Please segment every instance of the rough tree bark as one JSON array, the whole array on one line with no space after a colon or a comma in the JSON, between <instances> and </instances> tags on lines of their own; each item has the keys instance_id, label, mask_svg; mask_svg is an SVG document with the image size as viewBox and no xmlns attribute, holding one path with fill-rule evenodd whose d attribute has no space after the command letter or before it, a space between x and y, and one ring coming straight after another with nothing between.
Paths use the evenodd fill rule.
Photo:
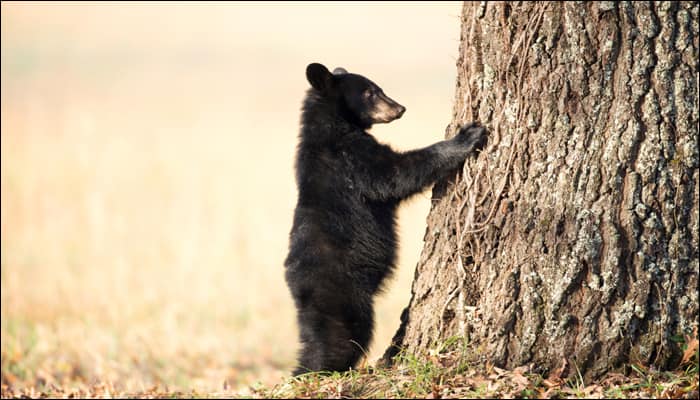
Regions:
<instances>
[{"instance_id":1,"label":"rough tree bark","mask_svg":"<svg viewBox=\"0 0 700 400\"><path fill-rule=\"evenodd\" d=\"M693 331L698 325L698 4L691 3L604 2L546 3L522 2L499 4L481 2L464 4L454 117L448 135L464 122L481 121L491 132L488 146L476 159L468 161L458 178L435 185L422 254L416 270L411 299L385 360L400 347L418 354L450 336L464 336L481 359L509 369L531 363L542 372L560 367L566 358L569 372L595 377L633 361L662 368L676 367L681 351L672 336Z\"/></svg>"}]
</instances>

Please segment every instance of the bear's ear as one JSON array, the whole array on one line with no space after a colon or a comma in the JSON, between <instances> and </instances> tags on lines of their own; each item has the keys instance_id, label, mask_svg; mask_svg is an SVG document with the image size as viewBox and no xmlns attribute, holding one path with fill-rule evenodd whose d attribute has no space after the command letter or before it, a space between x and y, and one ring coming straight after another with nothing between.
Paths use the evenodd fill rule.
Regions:
<instances>
[{"instance_id":1,"label":"bear's ear","mask_svg":"<svg viewBox=\"0 0 700 400\"><path fill-rule=\"evenodd\" d=\"M316 89L320 91L326 91L332 87L333 81L333 75L329 72L327 68L321 64L317 63L312 63L307 66L306 71L306 75L307 79L312 86Z\"/></svg>"},{"instance_id":2,"label":"bear's ear","mask_svg":"<svg viewBox=\"0 0 700 400\"><path fill-rule=\"evenodd\" d=\"M333 75L337 75L346 74L348 73L347 70L341 67L338 67L333 70Z\"/></svg>"}]
</instances>

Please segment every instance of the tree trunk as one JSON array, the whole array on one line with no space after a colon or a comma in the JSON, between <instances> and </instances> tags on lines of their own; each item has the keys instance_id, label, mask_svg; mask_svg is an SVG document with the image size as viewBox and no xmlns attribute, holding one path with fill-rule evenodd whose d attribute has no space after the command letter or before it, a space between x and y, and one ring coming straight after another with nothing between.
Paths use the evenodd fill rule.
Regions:
<instances>
[{"instance_id":1,"label":"tree trunk","mask_svg":"<svg viewBox=\"0 0 700 400\"><path fill-rule=\"evenodd\" d=\"M454 335L464 336L481 359L507 369L532 363L541 373L559 367L566 359L569 374L578 371L592 378L633 361L662 368L676 367L681 351L675 335L691 332L698 324L698 81L698 5L693 3L600 2L502 3L468 3L464 4L454 117L448 132L469 121L479 121L491 131L488 145L476 159L468 160L458 178L435 185L422 254L415 273L411 300L385 360L402 347L411 353L420 353Z\"/></svg>"}]
</instances>

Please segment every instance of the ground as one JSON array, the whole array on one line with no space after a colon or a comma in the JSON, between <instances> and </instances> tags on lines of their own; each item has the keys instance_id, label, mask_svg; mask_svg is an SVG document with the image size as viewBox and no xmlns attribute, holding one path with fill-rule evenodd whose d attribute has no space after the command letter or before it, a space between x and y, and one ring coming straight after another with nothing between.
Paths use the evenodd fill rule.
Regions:
<instances>
[{"instance_id":1,"label":"ground","mask_svg":"<svg viewBox=\"0 0 700 400\"><path fill-rule=\"evenodd\" d=\"M453 338L431 351L429 356L422 358L401 354L397 366L391 369L377 369L364 366L355 371L327 374L310 373L296 378L288 378L273 386L257 384L243 390L233 390L224 386L217 392L169 391L167 387L156 386L135 392L121 391L112 385L103 383L89 385L73 383L63 386L52 384L20 390L10 390L3 378L2 397L88 397L195 398L220 398L243 397L266 398L690 398L698 398L698 339L687 337L684 346L686 350L683 362L676 371L662 372L637 364L629 365L623 373L611 373L594 382L585 382L580 376L568 379L563 378L558 370L544 376L534 373L535 365L522 366L509 372L491 365L475 363L473 350L458 338Z\"/></svg>"}]
</instances>

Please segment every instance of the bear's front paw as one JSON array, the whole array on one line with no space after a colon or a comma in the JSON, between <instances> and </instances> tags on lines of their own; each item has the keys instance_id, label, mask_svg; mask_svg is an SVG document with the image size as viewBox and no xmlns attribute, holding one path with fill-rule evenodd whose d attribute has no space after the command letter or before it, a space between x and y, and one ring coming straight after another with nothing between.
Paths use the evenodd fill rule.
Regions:
<instances>
[{"instance_id":1,"label":"bear's front paw","mask_svg":"<svg viewBox=\"0 0 700 400\"><path fill-rule=\"evenodd\" d=\"M486 129L478 123L472 122L460 128L459 133L455 136L455 140L462 146L466 147L469 151L477 149L482 149L486 143L488 135L488 133Z\"/></svg>"}]
</instances>

